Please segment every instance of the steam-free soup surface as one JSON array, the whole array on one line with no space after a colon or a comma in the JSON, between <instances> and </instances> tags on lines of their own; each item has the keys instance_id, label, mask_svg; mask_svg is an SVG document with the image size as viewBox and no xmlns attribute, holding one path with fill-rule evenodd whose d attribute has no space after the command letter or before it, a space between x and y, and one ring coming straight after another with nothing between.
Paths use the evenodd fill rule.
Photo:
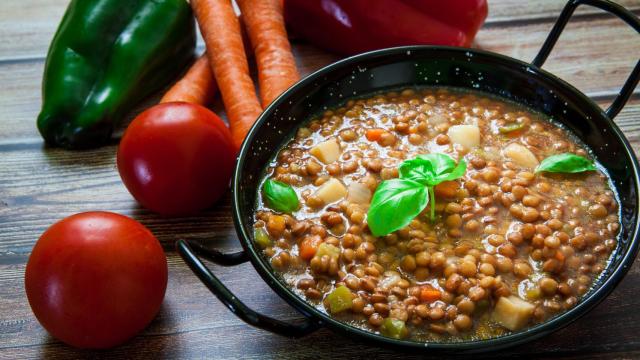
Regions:
<instances>
[{"instance_id":1,"label":"steam-free soup surface","mask_svg":"<svg viewBox=\"0 0 640 360\"><path fill-rule=\"evenodd\" d=\"M422 341L450 341L488 338L529 327L575 306L604 269L615 247L619 224L616 199L605 174L596 170L573 174L536 172L540 162L550 156L567 153L590 159L589 152L566 132L541 115L518 105L478 93L441 89L409 89L349 101L342 107L324 112L303 126L266 169L265 181L276 180L291 188L298 201L292 211L276 211L261 190L254 224L256 241L278 275L305 300L339 320L386 336ZM435 197L425 209L405 226L384 236L373 236L367 221L373 195L383 181L399 178L399 164L425 154L446 154L457 163L465 162L467 166L462 177L441 183L433 189Z\"/></svg>"}]
</instances>

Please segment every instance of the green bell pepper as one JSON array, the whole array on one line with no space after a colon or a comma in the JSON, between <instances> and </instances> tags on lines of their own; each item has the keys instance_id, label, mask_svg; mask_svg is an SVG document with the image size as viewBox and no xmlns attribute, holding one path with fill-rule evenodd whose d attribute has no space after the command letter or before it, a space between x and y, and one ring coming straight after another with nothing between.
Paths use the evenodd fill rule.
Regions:
<instances>
[{"instance_id":1,"label":"green bell pepper","mask_svg":"<svg viewBox=\"0 0 640 360\"><path fill-rule=\"evenodd\" d=\"M37 120L38 130L49 145L70 148L86 148L99 146L108 141L115 127L135 104L152 93L162 88L183 71L193 58L195 47L195 21L188 3L184 0L72 0L51 43L45 66L42 91L43 105Z\"/></svg>"}]
</instances>

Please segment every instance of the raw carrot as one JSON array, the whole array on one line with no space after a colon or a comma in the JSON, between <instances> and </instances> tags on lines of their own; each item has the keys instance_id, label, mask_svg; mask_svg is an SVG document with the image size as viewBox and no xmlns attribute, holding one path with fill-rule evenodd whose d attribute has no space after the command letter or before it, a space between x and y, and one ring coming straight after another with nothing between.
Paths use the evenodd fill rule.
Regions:
<instances>
[{"instance_id":1,"label":"raw carrot","mask_svg":"<svg viewBox=\"0 0 640 360\"><path fill-rule=\"evenodd\" d=\"M160 101L160 103L180 101L202 105L208 104L214 97L217 87L206 53L197 59L184 76L167 91Z\"/></svg>"},{"instance_id":2,"label":"raw carrot","mask_svg":"<svg viewBox=\"0 0 640 360\"><path fill-rule=\"evenodd\" d=\"M300 257L305 260L309 260L314 257L320 244L322 243L322 239L318 237L310 236L312 237L307 237L301 242L299 252Z\"/></svg>"},{"instance_id":3,"label":"raw carrot","mask_svg":"<svg viewBox=\"0 0 640 360\"><path fill-rule=\"evenodd\" d=\"M419 297L422 302L431 302L436 301L441 299L441 293L439 290L428 287L423 287L420 292L420 293Z\"/></svg>"},{"instance_id":4,"label":"raw carrot","mask_svg":"<svg viewBox=\"0 0 640 360\"><path fill-rule=\"evenodd\" d=\"M261 107L255 92L255 88L250 76L247 58L243 45L240 24L230 0L191 0L191 4L199 24L207 49L207 54L225 106L234 143L238 149L247 133L262 111Z\"/></svg>"},{"instance_id":5,"label":"raw carrot","mask_svg":"<svg viewBox=\"0 0 640 360\"><path fill-rule=\"evenodd\" d=\"M236 0L240 8L257 63L261 102L263 107L267 107L271 102L300 78L287 36L284 22L282 0Z\"/></svg>"},{"instance_id":6,"label":"raw carrot","mask_svg":"<svg viewBox=\"0 0 640 360\"><path fill-rule=\"evenodd\" d=\"M160 101L160 103L181 101L203 105L210 103L218 90L207 54L205 53L198 58L183 77L168 90ZM242 31L243 44L245 45L245 51L248 57L252 56L251 48L246 46L249 42L246 32ZM243 21L241 15L238 19L242 27Z\"/></svg>"},{"instance_id":7,"label":"raw carrot","mask_svg":"<svg viewBox=\"0 0 640 360\"><path fill-rule=\"evenodd\" d=\"M381 129L370 129L368 130L367 130L365 135L368 141L378 141L383 133L385 131Z\"/></svg>"}]
</instances>

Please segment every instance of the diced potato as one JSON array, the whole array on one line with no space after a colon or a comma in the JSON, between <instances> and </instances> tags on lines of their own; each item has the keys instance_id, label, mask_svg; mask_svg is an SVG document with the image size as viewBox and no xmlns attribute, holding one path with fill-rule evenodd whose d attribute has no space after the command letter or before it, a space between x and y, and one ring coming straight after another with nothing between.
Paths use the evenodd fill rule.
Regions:
<instances>
[{"instance_id":1,"label":"diced potato","mask_svg":"<svg viewBox=\"0 0 640 360\"><path fill-rule=\"evenodd\" d=\"M363 184L353 182L355 183L350 184L348 190L347 200L352 203L359 204L369 204L372 196L371 190Z\"/></svg>"},{"instance_id":2,"label":"diced potato","mask_svg":"<svg viewBox=\"0 0 640 360\"><path fill-rule=\"evenodd\" d=\"M517 143L512 143L503 149L503 155L509 158L517 165L524 168L534 169L538 166L539 162L535 156L529 149L522 145Z\"/></svg>"},{"instance_id":3,"label":"diced potato","mask_svg":"<svg viewBox=\"0 0 640 360\"><path fill-rule=\"evenodd\" d=\"M332 178L326 182L316 191L315 195L319 198L326 204L332 203L337 201L343 198L347 195L347 189L338 179Z\"/></svg>"},{"instance_id":4,"label":"diced potato","mask_svg":"<svg viewBox=\"0 0 640 360\"><path fill-rule=\"evenodd\" d=\"M493 320L508 329L514 331L524 327L529 321L534 311L535 306L515 296L510 296L508 297L501 297L496 304L493 314Z\"/></svg>"},{"instance_id":5,"label":"diced potato","mask_svg":"<svg viewBox=\"0 0 640 360\"><path fill-rule=\"evenodd\" d=\"M477 125L455 125L450 127L448 131L448 135L450 139L453 143L459 144L463 146L468 149L474 148L479 146L480 142L480 131Z\"/></svg>"},{"instance_id":6,"label":"diced potato","mask_svg":"<svg viewBox=\"0 0 640 360\"><path fill-rule=\"evenodd\" d=\"M312 155L325 164L329 164L337 160L341 154L341 150L338 143L335 139L331 139L318 144L310 150L310 154Z\"/></svg>"},{"instance_id":7,"label":"diced potato","mask_svg":"<svg viewBox=\"0 0 640 360\"><path fill-rule=\"evenodd\" d=\"M442 114L436 113L429 117L428 120L429 124L434 125L445 123L449 120L444 116Z\"/></svg>"}]
</instances>

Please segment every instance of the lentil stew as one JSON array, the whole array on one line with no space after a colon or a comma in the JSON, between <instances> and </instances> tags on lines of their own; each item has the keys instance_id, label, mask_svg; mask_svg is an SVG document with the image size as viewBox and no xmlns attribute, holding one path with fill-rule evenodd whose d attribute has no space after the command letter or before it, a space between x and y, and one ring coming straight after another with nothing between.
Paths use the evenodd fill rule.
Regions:
<instances>
[{"instance_id":1,"label":"lentil stew","mask_svg":"<svg viewBox=\"0 0 640 360\"><path fill-rule=\"evenodd\" d=\"M619 228L618 202L603 171L572 173L535 172L541 160L567 152L589 159L591 154L569 132L554 124L547 117L514 103L482 93L446 88L423 88L393 91L371 97L351 100L310 120L278 154L266 170L265 179L279 185L268 188L288 189L268 197L260 191L254 226L254 239L283 281L308 302L340 321L387 336L418 341L448 341L485 339L520 330L546 320L576 305L602 272L616 247ZM372 235L367 222L370 203L381 182L398 178L401 163L425 154L445 154L457 162L467 164L462 178L440 182L431 190L434 199L401 229L378 237ZM278 212L270 202L295 196L296 209L288 213Z\"/></svg>"}]
</instances>

